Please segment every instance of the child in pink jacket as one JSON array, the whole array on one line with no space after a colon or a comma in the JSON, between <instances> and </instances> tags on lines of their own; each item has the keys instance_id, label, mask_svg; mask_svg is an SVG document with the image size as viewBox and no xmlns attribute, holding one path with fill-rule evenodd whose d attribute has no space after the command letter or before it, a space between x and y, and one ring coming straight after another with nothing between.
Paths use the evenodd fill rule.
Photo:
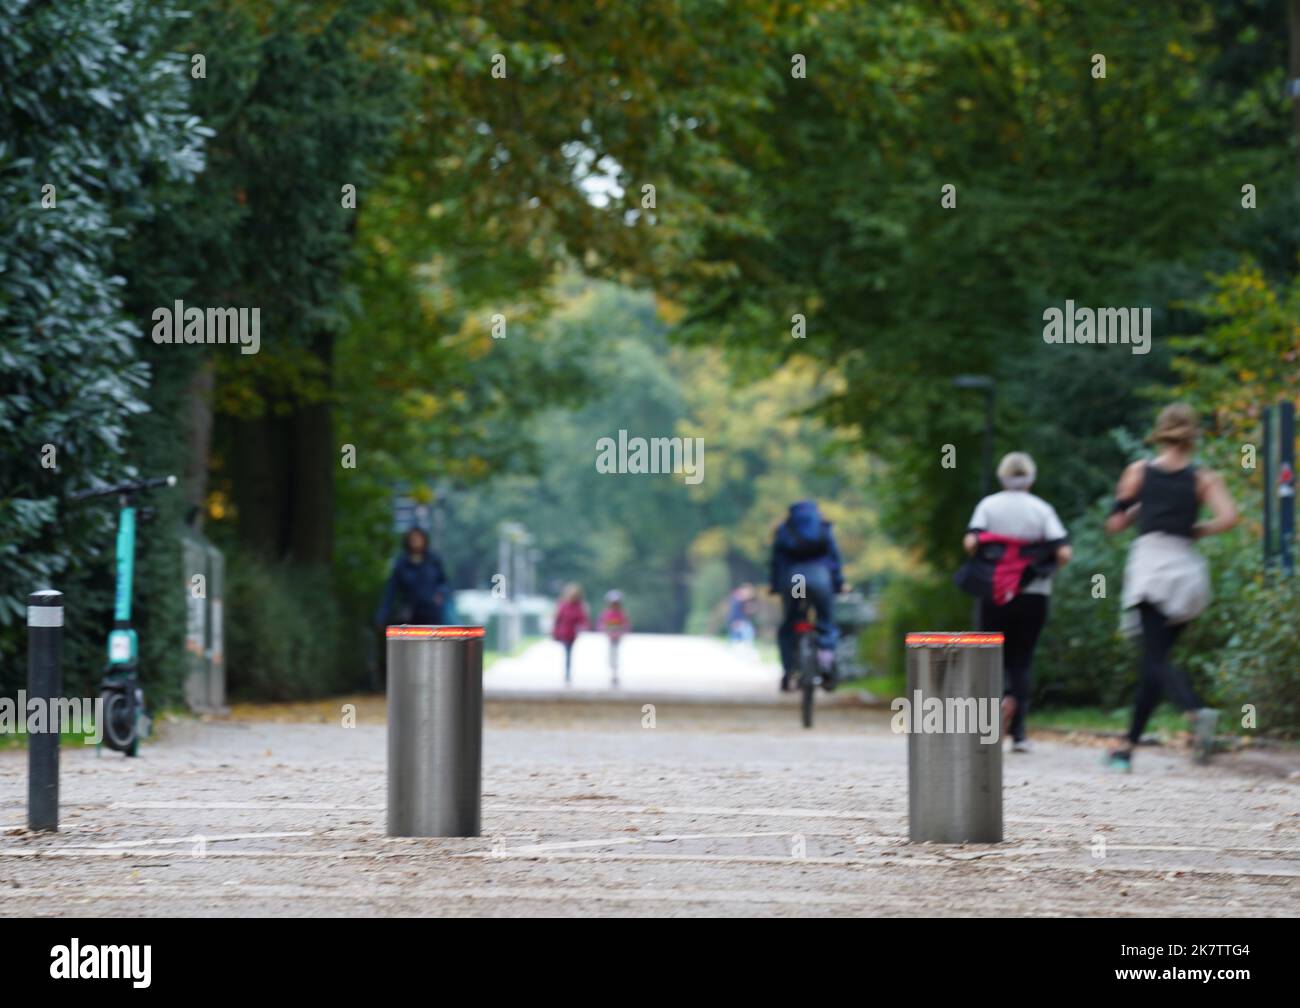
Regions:
<instances>
[{"instance_id":1,"label":"child in pink jacket","mask_svg":"<svg viewBox=\"0 0 1300 1008\"><path fill-rule=\"evenodd\" d=\"M618 687L618 653L620 640L630 629L630 622L623 607L621 592L612 589L606 596L606 607L599 617L599 629L605 632L609 641L609 664L612 686Z\"/></svg>"},{"instance_id":2,"label":"child in pink jacket","mask_svg":"<svg viewBox=\"0 0 1300 1008\"><path fill-rule=\"evenodd\" d=\"M584 602L580 586L571 583L564 590L555 614L552 634L553 638L563 645L565 652L565 684L571 684L571 663L572 649L578 633L590 627L587 609Z\"/></svg>"}]
</instances>

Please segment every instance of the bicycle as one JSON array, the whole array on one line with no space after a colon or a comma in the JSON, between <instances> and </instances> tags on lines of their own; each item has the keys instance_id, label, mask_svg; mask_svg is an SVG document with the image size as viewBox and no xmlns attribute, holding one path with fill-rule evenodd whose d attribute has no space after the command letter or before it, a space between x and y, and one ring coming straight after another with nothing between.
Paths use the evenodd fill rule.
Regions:
<instances>
[{"instance_id":1,"label":"bicycle","mask_svg":"<svg viewBox=\"0 0 1300 1008\"><path fill-rule=\"evenodd\" d=\"M801 713L802 723L805 728L812 728L816 689L824 683L817 656L816 631L816 624L808 619L807 606L793 624L793 631L796 637L796 667L798 671L798 682L801 695Z\"/></svg>"},{"instance_id":2,"label":"bicycle","mask_svg":"<svg viewBox=\"0 0 1300 1008\"><path fill-rule=\"evenodd\" d=\"M129 481L105 487L78 491L68 498L75 502L106 496L117 496L119 501L118 527L116 545L116 577L113 627L107 641L108 664L100 689L104 744L131 757L137 756L140 738L149 735L150 723L145 707L143 691L138 682L138 637L131 623L131 611L137 510L134 495L163 486L176 486L176 476L166 476L140 481ZM157 514L151 507L140 508L140 522L151 520Z\"/></svg>"}]
</instances>

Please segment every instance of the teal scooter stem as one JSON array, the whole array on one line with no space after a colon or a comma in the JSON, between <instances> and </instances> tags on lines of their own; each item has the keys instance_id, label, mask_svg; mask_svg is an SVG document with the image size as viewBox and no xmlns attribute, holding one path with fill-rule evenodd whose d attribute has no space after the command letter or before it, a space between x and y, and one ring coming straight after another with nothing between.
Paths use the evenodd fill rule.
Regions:
<instances>
[{"instance_id":1,"label":"teal scooter stem","mask_svg":"<svg viewBox=\"0 0 1300 1008\"><path fill-rule=\"evenodd\" d=\"M142 491L177 484L174 475L147 480L127 482L72 494L70 500L77 501L104 496L118 496L120 506L116 547L116 578L114 604L114 622L107 641L108 665L100 690L103 723L102 743L129 756L137 756L139 739L149 733L149 720L146 713L143 692L138 683L138 636L131 624L137 511L133 497Z\"/></svg>"}]
</instances>

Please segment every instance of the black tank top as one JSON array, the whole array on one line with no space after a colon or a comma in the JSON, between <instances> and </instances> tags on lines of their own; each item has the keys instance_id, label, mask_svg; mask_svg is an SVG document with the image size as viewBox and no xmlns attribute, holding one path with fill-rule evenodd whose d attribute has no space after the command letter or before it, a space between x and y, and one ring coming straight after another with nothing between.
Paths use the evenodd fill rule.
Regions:
<instances>
[{"instance_id":1,"label":"black tank top","mask_svg":"<svg viewBox=\"0 0 1300 1008\"><path fill-rule=\"evenodd\" d=\"M1155 531L1191 538L1199 507L1196 490L1195 466L1190 464L1175 472L1164 471L1149 463L1145 467L1143 482L1138 498L1141 504L1138 519L1139 534Z\"/></svg>"}]
</instances>

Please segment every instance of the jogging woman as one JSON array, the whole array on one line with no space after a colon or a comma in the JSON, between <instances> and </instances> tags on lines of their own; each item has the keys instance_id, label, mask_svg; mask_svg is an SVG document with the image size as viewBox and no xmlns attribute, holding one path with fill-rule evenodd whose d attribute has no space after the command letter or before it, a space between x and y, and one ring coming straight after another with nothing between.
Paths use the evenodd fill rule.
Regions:
<instances>
[{"instance_id":1,"label":"jogging woman","mask_svg":"<svg viewBox=\"0 0 1300 1008\"><path fill-rule=\"evenodd\" d=\"M1192 464L1198 426L1196 414L1186 404L1173 404L1161 410L1149 439L1159 451L1154 459L1135 461L1124 470L1117 487L1115 503L1106 523L1107 532L1118 533L1136 522L1139 535L1131 544L1125 570L1122 603L1125 632L1142 634L1142 650L1139 681L1127 745L1108 754L1109 767L1126 773L1131 769L1133 747L1138 744L1151 714L1166 692L1187 713L1194 735L1196 761L1208 760L1217 721L1217 711L1202 707L1187 675L1169 661L1171 650L1184 626L1206 609L1211 598L1207 565L1193 545L1194 540L1231 529L1238 521L1238 513L1220 475ZM1211 509L1212 519L1196 521L1202 505Z\"/></svg>"},{"instance_id":2,"label":"jogging woman","mask_svg":"<svg viewBox=\"0 0 1300 1008\"><path fill-rule=\"evenodd\" d=\"M1067 532L1052 506L1029 491L1037 474L1033 459L1024 452L1011 452L1002 459L996 472L1004 490L981 499L974 511L962 543L967 553L978 559L967 568L979 576L981 630L1003 632L1004 697L1002 707L1003 735L1011 734L1014 752L1029 753L1025 724L1031 689L1031 665L1037 641L1047 618L1052 572L1072 558Z\"/></svg>"}]
</instances>

